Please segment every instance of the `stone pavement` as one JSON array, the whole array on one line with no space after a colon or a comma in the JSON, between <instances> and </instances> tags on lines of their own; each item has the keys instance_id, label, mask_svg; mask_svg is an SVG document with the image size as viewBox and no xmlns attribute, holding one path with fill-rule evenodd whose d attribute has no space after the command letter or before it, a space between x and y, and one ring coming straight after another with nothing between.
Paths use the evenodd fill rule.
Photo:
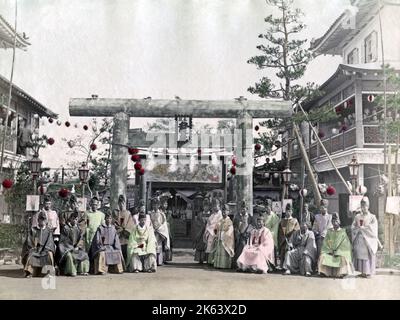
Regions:
<instances>
[{"instance_id":1,"label":"stone pavement","mask_svg":"<svg viewBox=\"0 0 400 320\"><path fill-rule=\"evenodd\" d=\"M20 265L6 265L0 266L0 299L175 299L179 300L196 299L210 299L214 300L223 299L261 299L383 299L400 299L400 277L398 273L391 275L379 273L370 279L363 279L352 277L345 279L332 279L316 277L307 278L299 276L284 276L280 274L272 274L262 275L238 273L234 271L216 270L207 266L201 266L193 262L190 250L185 252L180 252L174 256L174 262L158 268L157 273L153 274L141 273L137 274L125 273L121 275L113 275L78 277L56 277L51 281L45 278L39 278L25 279Z\"/></svg>"}]
</instances>

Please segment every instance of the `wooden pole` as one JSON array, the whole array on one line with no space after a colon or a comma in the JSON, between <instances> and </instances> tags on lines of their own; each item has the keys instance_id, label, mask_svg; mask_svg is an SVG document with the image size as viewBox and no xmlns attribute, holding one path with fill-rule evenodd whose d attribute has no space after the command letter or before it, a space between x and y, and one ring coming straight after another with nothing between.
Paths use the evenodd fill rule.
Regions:
<instances>
[{"instance_id":1,"label":"wooden pole","mask_svg":"<svg viewBox=\"0 0 400 320\"><path fill-rule=\"evenodd\" d=\"M309 160L307 154L307 152L303 143L300 133L300 131L297 124L293 124L293 130L296 138L299 144L299 148L305 163L306 168L309 174L310 179L315 197L316 205L319 205L322 199L318 186L318 184L314 176L312 168Z\"/></svg>"},{"instance_id":2,"label":"wooden pole","mask_svg":"<svg viewBox=\"0 0 400 320\"><path fill-rule=\"evenodd\" d=\"M315 135L318 142L326 155L332 166L335 170L339 177L339 178L344 185L346 189L350 195L352 194L352 190L349 187L341 174L338 169L331 157L327 151L325 147L319 137L317 132L316 131L311 125L311 123L306 112L304 110L300 104L299 105L299 106L303 113L306 117L307 121L310 125L312 130Z\"/></svg>"}]
</instances>

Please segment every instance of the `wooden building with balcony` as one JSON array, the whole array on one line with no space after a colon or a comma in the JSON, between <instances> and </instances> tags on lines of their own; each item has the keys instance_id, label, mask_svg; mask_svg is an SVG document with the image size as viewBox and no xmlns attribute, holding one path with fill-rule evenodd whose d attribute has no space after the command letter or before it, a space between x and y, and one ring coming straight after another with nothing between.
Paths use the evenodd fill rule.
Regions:
<instances>
[{"instance_id":1,"label":"wooden building with balcony","mask_svg":"<svg viewBox=\"0 0 400 320\"><path fill-rule=\"evenodd\" d=\"M383 199L374 195L380 181L379 175L383 173L384 155L383 106L377 105L375 97L384 93L383 81L382 50L385 54L385 64L389 64L400 75L400 4L392 1L382 1L381 8L377 1L366 0L361 2L356 0L351 3L355 10L351 12L347 11L340 16L323 36L311 42L311 50L317 55L342 55L343 61L325 83L319 87L324 94L303 106L308 111L328 106L337 112L338 118L329 122L313 124L323 144L346 181L352 182L348 166L354 155L360 164L357 185L365 185L368 189L368 194L371 204L371 211L383 220ZM329 160L313 134L309 125L304 123L301 127L304 142L313 167L318 175L319 182L335 186L336 194L330 197L330 211L339 212L345 221L348 211L348 193ZM301 156L297 145L292 143L290 152L291 156L291 170L301 172ZM398 89L387 86L387 95ZM400 114L387 114L394 119L400 119ZM379 24L379 9L383 26L381 33ZM387 144L396 144L389 139ZM395 156L390 160L393 165Z\"/></svg>"}]
</instances>

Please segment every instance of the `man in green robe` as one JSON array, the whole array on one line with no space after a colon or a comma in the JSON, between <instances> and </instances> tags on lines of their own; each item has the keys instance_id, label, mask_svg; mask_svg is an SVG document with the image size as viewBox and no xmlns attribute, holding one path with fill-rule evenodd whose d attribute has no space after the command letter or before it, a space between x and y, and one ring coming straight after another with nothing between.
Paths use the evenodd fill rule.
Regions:
<instances>
[{"instance_id":1,"label":"man in green robe","mask_svg":"<svg viewBox=\"0 0 400 320\"><path fill-rule=\"evenodd\" d=\"M99 199L97 197L93 197L91 201L90 210L85 213L86 222L87 222L85 242L86 244L86 250L88 253L92 242L92 241L99 226L104 223L105 219L105 214L102 212L98 210L99 203Z\"/></svg>"},{"instance_id":2,"label":"man in green robe","mask_svg":"<svg viewBox=\"0 0 400 320\"><path fill-rule=\"evenodd\" d=\"M156 245L157 241L154 232L153 227L147 224L146 223L146 213L139 213L139 224L135 225L131 233L129 238L127 252L128 256L127 263L127 269L131 272L137 273L141 271L152 272L156 272L157 267L156 258Z\"/></svg>"},{"instance_id":3,"label":"man in green robe","mask_svg":"<svg viewBox=\"0 0 400 320\"><path fill-rule=\"evenodd\" d=\"M70 276L76 276L77 274L88 275L90 264L88 254L86 253L83 238L83 233L78 224L78 212L72 212L67 219L66 224L62 226L59 245L60 258L58 263L63 274Z\"/></svg>"},{"instance_id":4,"label":"man in green robe","mask_svg":"<svg viewBox=\"0 0 400 320\"><path fill-rule=\"evenodd\" d=\"M217 223L215 231L215 235L214 241L216 242L213 253L213 267L221 269L230 269L232 265L232 259L234 256L234 230L232 220L229 218L228 213L229 208L226 204L222 209L222 219Z\"/></svg>"},{"instance_id":5,"label":"man in green robe","mask_svg":"<svg viewBox=\"0 0 400 320\"><path fill-rule=\"evenodd\" d=\"M333 228L328 229L327 233L322 245L320 258L318 264L318 269L320 274L330 277L339 277L341 278L354 272L354 268L352 262L352 246L345 229L340 228L340 221L338 213L332 213L332 222Z\"/></svg>"}]
</instances>

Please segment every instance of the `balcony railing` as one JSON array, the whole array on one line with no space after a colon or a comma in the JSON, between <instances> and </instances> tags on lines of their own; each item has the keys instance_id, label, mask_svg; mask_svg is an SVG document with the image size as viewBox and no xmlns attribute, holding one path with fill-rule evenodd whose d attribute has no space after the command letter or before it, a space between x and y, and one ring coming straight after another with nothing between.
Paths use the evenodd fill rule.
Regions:
<instances>
[{"instance_id":1,"label":"balcony railing","mask_svg":"<svg viewBox=\"0 0 400 320\"><path fill-rule=\"evenodd\" d=\"M368 146L369 145L379 145L384 144L384 137L383 124L381 125L376 124L372 124L370 125L365 125L363 126L364 138L364 144ZM394 144L396 144L397 140L397 137L392 135L388 134L387 139L387 143Z\"/></svg>"},{"instance_id":2,"label":"balcony railing","mask_svg":"<svg viewBox=\"0 0 400 320\"><path fill-rule=\"evenodd\" d=\"M356 146L356 128L354 127L339 134L330 137L321 141L329 154L333 154L352 148ZM326 155L321 146L318 145L318 143L313 143L309 151L311 159L315 159L327 156Z\"/></svg>"}]
</instances>

